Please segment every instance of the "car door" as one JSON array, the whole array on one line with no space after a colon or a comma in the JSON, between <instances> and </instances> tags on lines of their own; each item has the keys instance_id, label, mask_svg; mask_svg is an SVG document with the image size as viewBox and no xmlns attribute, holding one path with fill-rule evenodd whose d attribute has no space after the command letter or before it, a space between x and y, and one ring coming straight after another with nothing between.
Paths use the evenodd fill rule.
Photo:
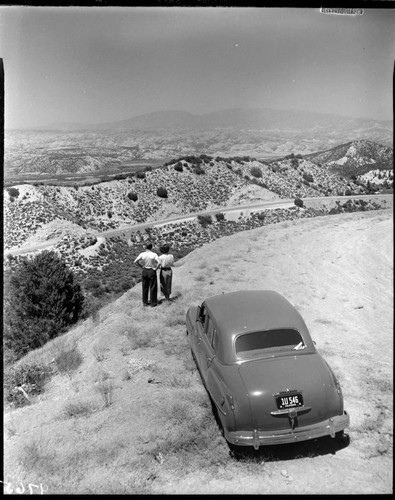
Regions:
<instances>
[{"instance_id":1,"label":"car door","mask_svg":"<svg viewBox=\"0 0 395 500\"><path fill-rule=\"evenodd\" d=\"M204 323L202 324L201 335L197 350L198 356L198 361L201 374L204 381L206 384L207 378L207 373L214 357L213 349L211 344L214 328L213 323L209 315L206 312L204 315Z\"/></svg>"}]
</instances>

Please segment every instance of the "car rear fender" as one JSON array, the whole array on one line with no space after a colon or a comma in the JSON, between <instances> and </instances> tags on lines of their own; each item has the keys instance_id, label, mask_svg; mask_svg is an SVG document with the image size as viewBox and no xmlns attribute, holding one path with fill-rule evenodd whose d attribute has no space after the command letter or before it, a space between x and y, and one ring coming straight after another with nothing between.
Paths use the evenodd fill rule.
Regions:
<instances>
[{"instance_id":1,"label":"car rear fender","mask_svg":"<svg viewBox=\"0 0 395 500\"><path fill-rule=\"evenodd\" d=\"M238 423L237 415L241 412L247 414L250 419L251 411L249 407L248 397L245 393L244 385L239 374L237 365L222 365L217 358L214 358L208 371L207 376L207 389L218 411L218 415L225 429L229 431L235 430ZM247 403L248 408L246 412L244 408Z\"/></svg>"}]
</instances>

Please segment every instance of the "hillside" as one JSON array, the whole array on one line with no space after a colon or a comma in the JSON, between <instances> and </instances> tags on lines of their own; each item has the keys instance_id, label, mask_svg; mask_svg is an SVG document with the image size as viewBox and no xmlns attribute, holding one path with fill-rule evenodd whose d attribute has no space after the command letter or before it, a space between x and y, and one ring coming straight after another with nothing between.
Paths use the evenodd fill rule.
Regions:
<instances>
[{"instance_id":1,"label":"hillside","mask_svg":"<svg viewBox=\"0 0 395 500\"><path fill-rule=\"evenodd\" d=\"M26 489L31 483L51 494L290 494L346 494L390 494L393 487L393 211L381 211L350 213L283 222L219 239L196 250L178 262L174 272L173 303L142 310L141 287L137 286L62 337L55 339L20 362L41 362L54 368L43 393L23 408L6 410L4 417L4 470L9 492ZM338 445L329 438L305 443L266 448L239 460L233 458L216 425L207 396L190 354L185 335L185 314L188 307L200 303L205 297L227 291L264 288L276 290L289 299L302 314L319 350L334 370L342 386L346 408L350 415L349 444ZM72 352L82 355L80 366L59 372L55 361L61 353Z\"/></svg>"},{"instance_id":2,"label":"hillside","mask_svg":"<svg viewBox=\"0 0 395 500\"><path fill-rule=\"evenodd\" d=\"M4 190L5 239L5 249L18 247L45 225L57 220L65 220L92 232L120 228L143 222L159 220L167 217L218 208L254 201L282 198L308 197L349 194L363 194L368 192L363 185L331 173L304 159L290 158L268 164L248 158L225 158L202 155L198 157L186 157L172 161L156 169L122 179L91 185L76 185L72 187L52 185L36 185L24 184L15 187L16 191ZM166 189L167 197L158 197L157 190L161 187Z\"/></svg>"},{"instance_id":3,"label":"hillside","mask_svg":"<svg viewBox=\"0 0 395 500\"><path fill-rule=\"evenodd\" d=\"M334 173L349 176L353 175L357 178L361 179L363 175L377 170L387 172L386 178L390 178L389 173L393 168L393 150L389 147L365 140L351 142L337 146L328 150L308 155L305 158L313 162Z\"/></svg>"}]
</instances>

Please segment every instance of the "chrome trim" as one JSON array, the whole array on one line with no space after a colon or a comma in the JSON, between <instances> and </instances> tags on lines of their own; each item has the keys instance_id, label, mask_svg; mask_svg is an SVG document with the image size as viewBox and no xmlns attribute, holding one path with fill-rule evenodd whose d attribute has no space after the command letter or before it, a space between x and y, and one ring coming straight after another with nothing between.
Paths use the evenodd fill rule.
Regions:
<instances>
[{"instance_id":1,"label":"chrome trim","mask_svg":"<svg viewBox=\"0 0 395 500\"><path fill-rule=\"evenodd\" d=\"M290 410L294 410L298 413L306 412L311 410L313 408L309 407L306 407L302 406L300 407L293 407L291 408L278 410L270 412L272 414L270 415L276 416L286 414L284 415L289 414Z\"/></svg>"},{"instance_id":2,"label":"chrome trim","mask_svg":"<svg viewBox=\"0 0 395 500\"><path fill-rule=\"evenodd\" d=\"M290 443L298 441L304 441L326 436L330 435L334 437L336 433L342 431L350 425L350 418L346 411L344 414L336 416L318 423L302 427L298 427L288 430L266 431L262 430L229 432L225 428L225 439L232 444L242 446L252 446L256 447L258 442L258 446Z\"/></svg>"}]
</instances>

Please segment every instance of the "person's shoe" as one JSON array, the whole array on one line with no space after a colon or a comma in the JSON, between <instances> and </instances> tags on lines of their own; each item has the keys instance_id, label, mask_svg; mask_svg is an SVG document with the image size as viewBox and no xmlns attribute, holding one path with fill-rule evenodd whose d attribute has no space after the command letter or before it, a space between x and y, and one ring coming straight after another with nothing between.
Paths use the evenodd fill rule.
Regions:
<instances>
[{"instance_id":1,"label":"person's shoe","mask_svg":"<svg viewBox=\"0 0 395 500\"><path fill-rule=\"evenodd\" d=\"M153 303L152 302L151 307L156 307L157 305L157 303Z\"/></svg>"}]
</instances>

